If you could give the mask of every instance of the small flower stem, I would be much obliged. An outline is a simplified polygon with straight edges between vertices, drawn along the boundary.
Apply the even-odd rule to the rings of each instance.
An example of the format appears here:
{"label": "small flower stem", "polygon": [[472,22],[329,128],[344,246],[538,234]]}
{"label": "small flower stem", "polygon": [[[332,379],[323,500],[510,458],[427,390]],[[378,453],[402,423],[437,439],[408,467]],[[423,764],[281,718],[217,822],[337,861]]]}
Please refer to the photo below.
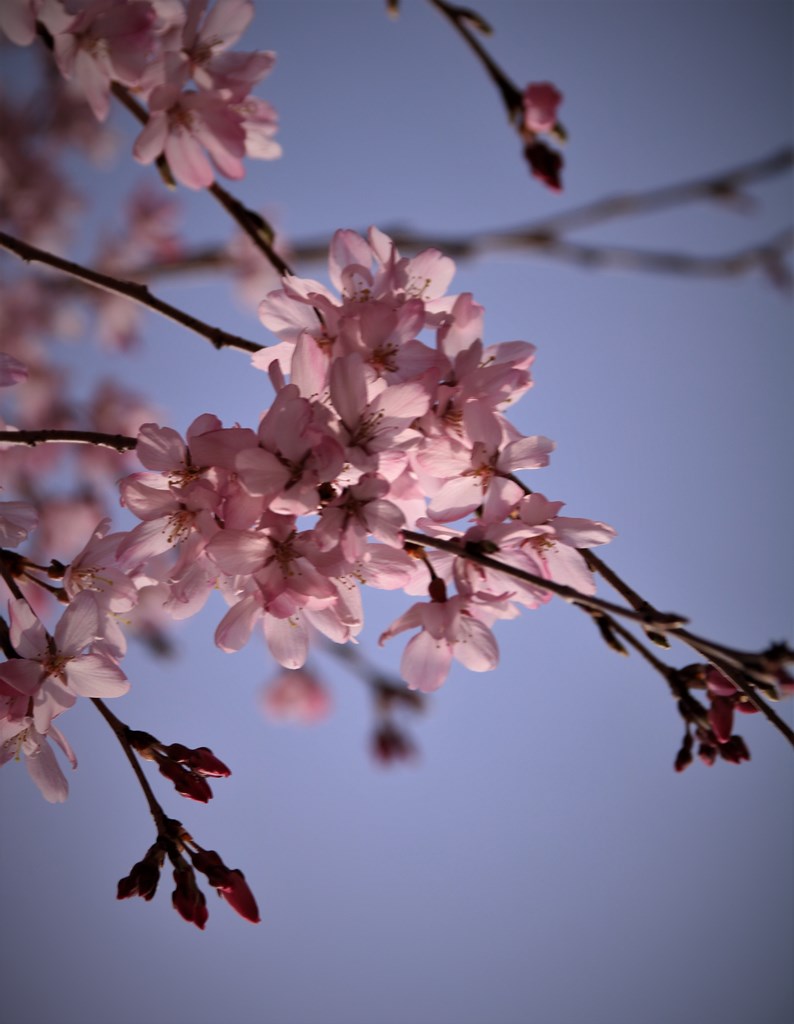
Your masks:
{"label": "small flower stem", "polygon": [[14,598],[18,599],[27,600],[19,587],[15,578],[7,563],[7,558],[18,558],[15,552],[7,552],[3,549],[0,549],[0,575]]}
{"label": "small flower stem", "polygon": [[122,280],[64,259],[30,245],[0,231],[0,246],[13,253],[27,262],[38,262],[51,267],[80,280],[96,288],[115,294],[119,294],[176,322],[210,341],[215,348],[231,347],[254,353],[266,347],[209,325],[188,313],[154,296],[145,284]]}
{"label": "small flower stem", "polygon": [[159,836],[169,836],[169,820],[158,802],[135,753],[127,737],[127,726],[110,711],[102,700],[98,698],[89,698],[113,731],[123,749],[125,754],[142,789]]}
{"label": "small flower stem", "polygon": [[563,598],[567,602],[600,612],[604,612],[637,621],[644,625],[656,628],[662,631],[670,630],[686,622],[685,617],[672,613],[646,612],[620,606],[608,601],[584,594],[567,585],[561,584],[499,561],[474,549],[455,542],[433,537],[410,530],[402,530],[403,537],[410,542],[436,548],[522,580]]}
{"label": "small flower stem", "polygon": [[[220,203],[265,256],[281,276],[292,274],[290,267],[273,248],[268,236],[272,234],[261,216],[250,210],[215,181],[207,190]],[[148,113],[120,82],[113,82],[112,87],[113,94],[140,123],[144,124],[148,123]],[[165,173],[172,184],[173,178],[163,157],[161,171]]]}
{"label": "small flower stem", "polygon": [[[705,641],[681,628],[686,619],[669,613],[660,613],[642,601],[643,608],[625,608],[608,601],[582,594],[573,588],[544,579],[526,571],[499,561],[474,549],[456,542],[428,536],[409,530],[402,530],[404,538],[410,542],[436,548],[530,583],[585,609],[635,621],[642,625],[676,637],[703,656],[732,682],[747,698],[778,730],[794,747],[794,731],[769,705],[748,682],[745,676],[748,666],[736,667],[717,644]],[[624,636],[623,630],[615,630]],[[650,656],[649,650],[644,656]]]}
{"label": "small flower stem", "polygon": [[523,108],[522,94],[515,85],[495,62],[480,43],[467,24],[467,11],[443,0],[430,0],[431,4],[445,16],[460,34],[481,63],[501,94],[511,123],[516,124]]}
{"label": "small flower stem", "polygon": [[86,444],[113,449],[121,453],[134,449],[137,444],[137,438],[118,434],[114,435],[91,431],[52,429],[42,429],[40,430],[0,430],[0,444],[22,445],[33,446],[46,443],[67,443]]}
{"label": "small flower stem", "polygon": [[11,643],[9,626],[4,618],[0,615],[0,649],[8,660],[19,658],[18,654]]}

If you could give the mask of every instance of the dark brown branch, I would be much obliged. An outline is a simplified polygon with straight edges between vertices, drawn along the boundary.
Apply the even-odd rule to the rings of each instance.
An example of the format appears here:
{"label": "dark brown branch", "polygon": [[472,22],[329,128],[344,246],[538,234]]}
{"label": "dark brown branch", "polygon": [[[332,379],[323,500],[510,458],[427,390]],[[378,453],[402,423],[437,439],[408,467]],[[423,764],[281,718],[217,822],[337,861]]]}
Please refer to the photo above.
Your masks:
{"label": "dark brown branch", "polygon": [[100,698],[90,698],[93,703],[115,734],[129,762],[145,796],[149,809],[156,826],[158,835],[165,836],[169,834],[169,820],[158,802],[127,736],[128,727],[115,716]]}
{"label": "dark brown branch", "polygon": [[[293,273],[290,267],[275,251],[272,245],[273,231],[261,215],[249,209],[215,181],[207,190],[218,201],[265,256],[281,276]],[[148,123],[148,113],[120,82],[113,82],[112,93],[141,124]],[[173,187],[174,179],[165,159],[163,155],[158,161],[158,168],[168,184]]]}
{"label": "dark brown branch", "polygon": [[647,214],[697,201],[725,201],[739,199],[742,187],[773,177],[790,170],[794,162],[794,149],[785,147],[765,157],[747,162],[722,172],[652,189],[609,196],[536,222],[530,228],[518,228],[509,233],[518,238],[526,231],[543,232],[557,236],[621,217]]}
{"label": "dark brown branch", "polygon": [[[414,232],[399,225],[385,226],[384,230],[400,248],[415,252],[425,248],[438,248],[457,260],[472,259],[493,252],[526,252],[589,268],[619,269],[716,278],[731,278],[759,268],[785,284],[790,275],[783,261],[784,254],[794,246],[794,232],[790,227],[759,243],[725,254],[699,256],[683,252],[663,252],[577,243],[562,237],[567,233],[620,217],[642,215],[698,201],[719,201],[739,197],[739,188],[785,173],[794,165],[794,149],[785,148],[770,155],[715,174],[642,192],[628,193],[600,199],[552,217],[507,230],[488,230],[464,236],[445,236]],[[147,277],[234,265],[234,259],[224,247],[206,247],[180,258],[131,270],[136,276]],[[291,247],[298,263],[314,263],[327,259],[328,239],[296,241]]]}
{"label": "dark brown branch", "polygon": [[469,26],[474,16],[480,25],[484,24],[481,18],[473,12],[442,0],[430,0],[431,4],[449,20],[481,63],[500,93],[511,123],[515,125],[519,124],[523,115],[523,104],[521,92],[505,73],[493,60],[473,33]]}
{"label": "dark brown branch", "polygon": [[86,444],[113,449],[121,453],[134,449],[137,444],[137,438],[119,434],[108,434],[92,431],[57,429],[42,429],[40,430],[0,430],[0,444],[8,444],[34,446],[46,443],[67,443]]}
{"label": "dark brown branch", "polygon": [[111,276],[82,266],[30,245],[0,231],[0,246],[13,253],[27,262],[38,262],[51,267],[101,290],[121,295],[166,317],[207,339],[217,349],[230,347],[253,353],[266,347],[209,325],[195,317],[155,297],[144,284],[121,280]]}
{"label": "dark brown branch", "polygon": [[402,534],[407,541],[424,546],[432,547],[463,558],[521,580],[562,598],[569,603],[598,612],[603,612],[636,621],[645,626],[667,632],[687,622],[685,617],[671,613],[661,613],[654,610],[642,611],[617,605],[612,602],[584,594],[567,585],[555,582],[493,558],[472,547],[457,542],[434,537],[410,530],[403,530]]}
{"label": "dark brown branch", "polygon": [[[455,541],[443,540],[409,530],[402,530],[404,538],[410,542],[442,550],[542,588],[591,613],[604,613],[611,618],[616,617],[637,621],[647,629],[674,636],[703,656],[732,682],[736,687],[788,740],[794,747],[794,731],[768,704],[748,681],[748,674],[752,677],[753,669],[751,662],[756,656],[737,664],[738,659],[730,649],[700,638],[681,628],[686,621],[683,617],[657,611],[625,585],[626,591],[632,594],[638,607],[626,608],[605,600],[582,594],[573,588],[540,577],[490,557],[473,547]],[[610,571],[610,575],[619,581],[619,577]],[[648,658],[649,651],[643,654]]]}

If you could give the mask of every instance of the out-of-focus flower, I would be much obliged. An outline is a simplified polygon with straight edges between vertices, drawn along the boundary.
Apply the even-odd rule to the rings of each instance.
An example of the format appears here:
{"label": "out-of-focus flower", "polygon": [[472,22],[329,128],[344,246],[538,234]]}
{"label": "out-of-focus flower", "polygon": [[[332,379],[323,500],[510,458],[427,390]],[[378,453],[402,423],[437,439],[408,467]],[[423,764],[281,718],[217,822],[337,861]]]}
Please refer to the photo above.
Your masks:
{"label": "out-of-focus flower", "polygon": [[557,121],[557,110],[564,97],[552,83],[546,82],[529,84],[523,93],[524,119],[524,125],[530,132],[550,132],[554,127]]}
{"label": "out-of-focus flower", "polygon": [[305,669],[283,670],[263,690],[261,700],[265,713],[274,720],[304,724],[314,723],[327,717],[331,709],[331,698],[328,691],[311,672]]}

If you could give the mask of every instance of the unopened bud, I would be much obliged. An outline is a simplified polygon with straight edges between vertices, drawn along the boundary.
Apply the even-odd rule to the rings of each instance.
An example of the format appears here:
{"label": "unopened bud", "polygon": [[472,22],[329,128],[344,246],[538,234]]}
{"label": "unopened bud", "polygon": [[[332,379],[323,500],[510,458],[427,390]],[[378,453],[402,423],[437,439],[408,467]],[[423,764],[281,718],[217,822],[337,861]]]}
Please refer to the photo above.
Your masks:
{"label": "unopened bud", "polygon": [[730,763],[739,764],[744,761],[748,761],[751,759],[749,750],[746,745],[742,737],[738,735],[732,735],[729,740],[720,746],[719,751],[723,759]]}
{"label": "unopened bud", "polygon": [[174,879],[176,887],[172,894],[172,904],[179,914],[187,921],[195,924],[198,928],[203,930],[208,918],[205,896],[197,887],[192,869],[186,867],[174,870]]}
{"label": "unopened bud", "polygon": [[384,722],[374,733],[372,743],[372,752],[376,759],[382,763],[387,764],[413,758],[416,753],[416,748],[408,736],[391,722]]}
{"label": "unopened bud", "polygon": [[553,190],[558,191],[562,190],[561,173],[564,162],[562,156],[543,142],[538,140],[534,140],[527,144],[524,150],[524,155],[527,160],[532,174]]}
{"label": "unopened bud", "polygon": [[220,778],[231,776],[231,770],[221,761],[212,752],[208,747],[200,747],[193,750],[188,761],[190,768],[195,772],[204,776]]}

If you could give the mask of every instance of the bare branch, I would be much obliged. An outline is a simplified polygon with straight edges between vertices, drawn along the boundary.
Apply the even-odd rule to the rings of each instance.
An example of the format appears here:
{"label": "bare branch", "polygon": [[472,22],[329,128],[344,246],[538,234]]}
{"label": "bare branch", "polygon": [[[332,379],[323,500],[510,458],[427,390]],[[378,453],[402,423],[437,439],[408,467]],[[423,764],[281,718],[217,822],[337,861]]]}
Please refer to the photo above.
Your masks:
{"label": "bare branch", "polygon": [[106,434],[93,431],[58,429],[42,429],[40,430],[0,430],[0,445],[4,444],[34,446],[46,443],[67,443],[86,444],[113,449],[121,453],[134,449],[137,445],[137,439],[131,436]]}
{"label": "bare branch", "polygon": [[152,295],[147,286],[136,282],[122,280],[82,266],[30,245],[0,231],[0,246],[13,253],[27,262],[38,262],[52,267],[98,289],[121,295],[137,303],[153,310],[209,340],[216,349],[230,347],[253,353],[266,347],[209,325],[193,316]]}

